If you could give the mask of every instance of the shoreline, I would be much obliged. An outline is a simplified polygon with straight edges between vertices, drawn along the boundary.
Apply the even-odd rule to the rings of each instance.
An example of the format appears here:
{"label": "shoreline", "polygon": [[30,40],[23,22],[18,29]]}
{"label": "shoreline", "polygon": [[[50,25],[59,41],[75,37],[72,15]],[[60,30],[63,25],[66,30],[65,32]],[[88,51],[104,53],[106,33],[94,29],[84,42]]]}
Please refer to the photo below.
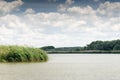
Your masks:
{"label": "shoreline", "polygon": [[83,54],[120,54],[120,51],[47,51],[48,54],[74,54],[72,53],[76,54],[80,54],[78,53]]}

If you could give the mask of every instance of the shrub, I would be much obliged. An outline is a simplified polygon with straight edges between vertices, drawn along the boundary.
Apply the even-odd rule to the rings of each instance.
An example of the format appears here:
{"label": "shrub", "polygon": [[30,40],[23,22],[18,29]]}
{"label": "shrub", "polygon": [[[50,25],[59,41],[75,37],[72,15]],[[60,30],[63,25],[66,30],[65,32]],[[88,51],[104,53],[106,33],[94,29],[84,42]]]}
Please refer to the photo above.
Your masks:
{"label": "shrub", "polygon": [[0,46],[0,62],[44,62],[48,60],[48,56],[47,56],[46,52],[38,48],[25,47],[21,46]]}

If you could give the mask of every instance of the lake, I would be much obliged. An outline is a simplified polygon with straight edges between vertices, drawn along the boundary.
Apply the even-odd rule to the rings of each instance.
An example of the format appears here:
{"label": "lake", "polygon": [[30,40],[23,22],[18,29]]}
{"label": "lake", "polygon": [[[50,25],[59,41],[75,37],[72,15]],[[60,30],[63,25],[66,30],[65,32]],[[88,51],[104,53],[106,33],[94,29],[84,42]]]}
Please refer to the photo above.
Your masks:
{"label": "lake", "polygon": [[118,54],[49,54],[49,61],[46,63],[0,63],[0,80],[120,80],[120,55]]}

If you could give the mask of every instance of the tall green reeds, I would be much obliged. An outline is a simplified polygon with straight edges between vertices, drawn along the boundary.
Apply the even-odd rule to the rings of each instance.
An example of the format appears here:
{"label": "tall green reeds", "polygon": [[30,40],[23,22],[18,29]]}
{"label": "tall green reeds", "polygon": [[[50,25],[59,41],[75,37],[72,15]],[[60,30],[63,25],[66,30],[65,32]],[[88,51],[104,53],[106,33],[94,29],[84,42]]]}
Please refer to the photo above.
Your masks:
{"label": "tall green reeds", "polygon": [[45,52],[42,50],[38,48],[25,47],[21,46],[0,46],[0,62],[44,62],[48,60],[48,56],[47,56],[46,52]]}

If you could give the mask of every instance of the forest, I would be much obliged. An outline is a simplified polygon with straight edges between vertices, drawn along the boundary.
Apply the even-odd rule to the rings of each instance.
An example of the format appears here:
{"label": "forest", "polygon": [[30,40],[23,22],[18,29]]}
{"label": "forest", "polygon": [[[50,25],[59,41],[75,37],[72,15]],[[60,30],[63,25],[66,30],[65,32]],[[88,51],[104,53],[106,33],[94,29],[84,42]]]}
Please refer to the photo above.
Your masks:
{"label": "forest", "polygon": [[110,41],[95,41],[89,44],[85,47],[83,48],[86,50],[120,50],[120,40],[114,40]]}
{"label": "forest", "polygon": [[84,53],[88,52],[86,53],[91,52],[91,53],[94,52],[102,52],[100,53],[105,52],[103,53],[108,52],[120,52],[120,42],[119,38],[118,40],[104,41],[99,41],[101,40],[97,41],[94,41],[87,45],[82,47],[60,47],[56,48],[53,46],[45,46],[40,48],[44,50],[52,53],[53,52],[69,52],[73,53],[74,52],[79,52],[77,53],[82,52],[86,52]]}

